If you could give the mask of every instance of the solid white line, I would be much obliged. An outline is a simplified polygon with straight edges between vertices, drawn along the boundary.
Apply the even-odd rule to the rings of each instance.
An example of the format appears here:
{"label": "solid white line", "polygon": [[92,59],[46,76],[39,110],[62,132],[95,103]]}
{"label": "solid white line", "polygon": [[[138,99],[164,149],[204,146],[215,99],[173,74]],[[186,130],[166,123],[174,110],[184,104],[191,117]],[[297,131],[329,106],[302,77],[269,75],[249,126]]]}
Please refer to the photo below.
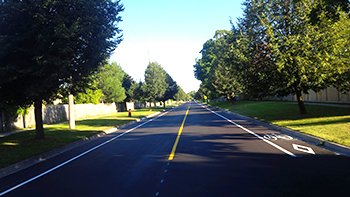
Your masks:
{"label": "solid white line", "polygon": [[118,138],[119,138],[128,133],[136,129],[141,127],[146,124],[162,116],[173,110],[168,110],[170,111],[165,112],[162,114],[139,125],[124,132],[102,143],[80,154],[58,165],[40,174],[21,183],[7,190],[0,193],[0,196],[2,196],[16,189],[33,181],[55,170],[77,159],[99,148],[113,141]]}
{"label": "solid white line", "polygon": [[259,139],[265,142],[281,151],[293,157],[296,157],[296,155],[287,150],[272,142],[262,137],[250,130],[229,119],[208,108],[203,105],[200,104],[201,106],[209,111],[222,118],[226,120],[236,126],[249,133],[253,135]]}

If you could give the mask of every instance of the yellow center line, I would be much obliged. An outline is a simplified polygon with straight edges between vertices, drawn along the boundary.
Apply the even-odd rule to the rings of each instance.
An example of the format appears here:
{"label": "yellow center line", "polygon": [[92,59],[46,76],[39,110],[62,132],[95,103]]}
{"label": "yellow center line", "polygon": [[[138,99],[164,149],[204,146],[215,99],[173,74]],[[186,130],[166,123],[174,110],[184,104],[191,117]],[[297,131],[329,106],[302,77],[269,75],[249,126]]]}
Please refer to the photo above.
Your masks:
{"label": "yellow center line", "polygon": [[177,137],[174,144],[171,152],[169,156],[168,160],[173,160],[173,159],[175,155],[176,149],[181,135],[186,119],[186,118],[189,112],[190,108],[190,106],[189,106],[186,112],[185,116],[179,129]]}

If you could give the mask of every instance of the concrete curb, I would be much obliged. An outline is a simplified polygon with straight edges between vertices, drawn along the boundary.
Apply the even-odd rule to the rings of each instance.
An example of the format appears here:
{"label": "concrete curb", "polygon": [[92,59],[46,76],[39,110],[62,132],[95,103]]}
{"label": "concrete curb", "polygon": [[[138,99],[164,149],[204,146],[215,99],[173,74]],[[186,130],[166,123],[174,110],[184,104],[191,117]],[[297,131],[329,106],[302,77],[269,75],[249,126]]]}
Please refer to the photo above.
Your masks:
{"label": "concrete curb", "polygon": [[136,119],[135,121],[132,121],[117,128],[112,128],[92,136],[84,139],[73,142],[63,146],[41,154],[37,155],[16,163],[1,169],[0,170],[0,179],[4,177],[22,170],[35,165],[39,163],[57,156],[68,151],[85,144],[95,139],[99,138],[108,134],[116,132],[120,129],[126,128],[126,127],[131,125],[137,122],[157,116],[161,113],[165,111],[164,109],[162,112],[157,112],[140,119]]}
{"label": "concrete curb", "polygon": [[231,114],[247,120],[254,123],[255,124],[263,126],[273,130],[276,130],[282,133],[286,134],[303,141],[317,146],[323,148],[341,155],[348,156],[350,157],[350,147],[348,147],[338,144],[331,142],[326,141],[323,139],[303,133],[299,131],[294,130],[279,126],[273,124],[268,122],[266,122],[256,119],[238,114],[230,111],[226,109],[215,107],[207,106],[206,104],[207,107],[218,110],[219,111]]}

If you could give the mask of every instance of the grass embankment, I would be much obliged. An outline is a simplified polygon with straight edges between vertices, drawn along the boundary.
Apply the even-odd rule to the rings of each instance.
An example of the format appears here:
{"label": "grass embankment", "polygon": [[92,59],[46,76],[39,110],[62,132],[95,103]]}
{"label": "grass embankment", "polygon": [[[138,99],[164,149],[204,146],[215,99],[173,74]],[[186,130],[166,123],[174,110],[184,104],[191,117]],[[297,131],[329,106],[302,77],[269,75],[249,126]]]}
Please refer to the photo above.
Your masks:
{"label": "grass embankment", "polygon": [[333,142],[341,144],[346,146],[350,146],[350,108],[345,106],[341,107],[307,104],[306,106],[308,113],[304,115],[299,114],[297,103],[291,102],[249,101],[240,101],[233,104],[228,102],[210,103],[211,105],[227,109],[234,112],[261,120],[273,123],[274,124],[296,130]]}
{"label": "grass embankment", "polygon": [[150,111],[147,109],[132,111],[132,117],[128,117],[128,112],[120,112],[113,114],[88,118],[76,121],[76,129],[70,130],[67,123],[45,125],[45,139],[41,140],[35,140],[35,130],[29,130],[24,132],[11,135],[6,137],[0,138],[0,168],[5,167],[16,162],[26,159],[32,156],[40,154],[51,150],[55,148],[61,147],[72,142],[90,137],[105,130],[128,123],[129,122],[157,112],[163,109],[153,109]]}

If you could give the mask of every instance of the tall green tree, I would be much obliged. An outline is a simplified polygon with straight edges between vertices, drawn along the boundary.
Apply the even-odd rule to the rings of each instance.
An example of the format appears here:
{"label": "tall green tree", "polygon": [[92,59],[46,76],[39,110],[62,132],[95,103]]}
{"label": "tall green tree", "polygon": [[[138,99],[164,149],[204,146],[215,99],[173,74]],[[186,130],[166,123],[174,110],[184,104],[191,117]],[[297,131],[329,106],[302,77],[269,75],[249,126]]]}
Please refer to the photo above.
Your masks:
{"label": "tall green tree", "polygon": [[276,71],[277,67],[271,57],[271,48],[268,44],[268,37],[266,33],[266,27],[262,24],[259,16],[264,15],[270,10],[266,9],[272,5],[273,1],[255,0],[246,0],[244,3],[243,17],[239,19],[238,28],[232,23],[232,32],[238,32],[237,44],[235,54],[237,56],[236,60],[240,63],[238,67],[241,75],[240,81],[244,87],[244,94],[250,98],[256,98],[261,99],[268,96],[277,94],[275,90],[280,80]]}
{"label": "tall green tree", "polygon": [[127,102],[134,101],[135,99],[135,91],[138,86],[138,84],[133,80],[131,76],[126,73],[124,73],[124,77],[122,81],[122,85],[125,90],[126,97],[125,100]]}
{"label": "tall green tree", "polygon": [[164,108],[165,106],[165,101],[166,101],[170,99],[174,99],[174,98],[176,94],[179,90],[179,86],[177,84],[168,73],[165,73],[167,86],[166,90],[163,96],[162,95],[161,101],[163,102]]}
{"label": "tall green tree", "polygon": [[202,50],[199,52],[203,55],[202,56],[201,58],[196,60],[196,64],[194,66],[194,74],[196,78],[197,79],[201,81],[201,88],[205,93],[205,94],[211,98],[214,98],[218,96],[218,94],[214,86],[213,85],[213,78],[217,63],[217,61],[215,49],[216,49],[215,45],[215,41],[214,39],[210,39],[204,43],[203,46]]}
{"label": "tall green tree", "polygon": [[238,94],[242,93],[243,87],[241,84],[241,76],[239,70],[241,62],[240,61],[239,50],[237,43],[239,36],[239,32],[234,30],[233,31],[221,30],[222,31],[217,31],[215,36],[216,40],[216,53],[217,63],[216,68],[214,72],[213,81],[212,83],[218,93],[225,98],[230,101],[234,100]]}
{"label": "tall green tree", "polygon": [[117,26],[121,19],[119,15],[123,8],[119,1],[105,0],[101,1],[89,0],[64,0],[56,1],[50,0],[34,1],[23,1],[8,0],[0,2],[0,99],[11,105],[27,105],[33,103],[35,108],[36,138],[44,138],[42,114],[42,106],[43,100],[49,100],[57,95],[58,90],[64,86],[70,87],[95,70],[107,58],[121,40],[119,34],[121,30]]}
{"label": "tall green tree", "polygon": [[[74,94],[75,98],[75,103],[78,104],[83,104],[87,103],[98,104],[102,101],[103,95],[104,97],[102,90],[98,88],[98,82],[96,78],[96,75],[91,75],[90,77],[91,81],[89,83],[87,87],[85,87],[83,91],[76,92],[76,94]],[[65,98],[67,98],[66,96]]]}
{"label": "tall green tree", "polygon": [[124,86],[123,88],[122,83],[125,73],[118,64],[114,63],[110,63],[112,64],[107,64],[103,66],[98,69],[97,76],[98,88],[102,90],[103,96],[102,98],[103,102],[107,103],[111,103],[115,102],[115,103],[123,101],[126,98]]}
{"label": "tall green tree", "polygon": [[[320,0],[310,1],[306,0],[290,1],[279,0],[274,2],[267,12],[262,13],[259,17],[266,29],[266,33],[268,37],[268,45],[272,51],[272,56],[277,66],[278,75],[282,77],[276,92],[282,95],[295,94],[297,98],[300,113],[306,113],[306,109],[303,100],[302,93],[306,93],[310,90],[318,91],[334,84],[337,78],[336,75],[342,75],[348,66],[345,61],[348,59],[348,49],[344,47],[344,41],[347,46],[348,41],[342,39],[345,31],[349,29],[348,23],[345,22],[349,20],[348,15],[343,12],[338,10],[339,14],[341,18],[337,21],[330,20],[327,14],[324,1]],[[318,21],[315,25],[310,19],[312,12],[319,7],[323,7],[319,12]],[[336,33],[334,30],[336,26],[341,26]]]}
{"label": "tall green tree", "polygon": [[145,85],[144,83],[140,81],[136,86],[134,91],[133,92],[135,100],[141,102],[146,102],[148,100],[147,96],[145,92]]}
{"label": "tall green tree", "polygon": [[184,101],[188,100],[188,96],[185,92],[181,87],[178,87],[178,90],[174,97],[176,101]]}
{"label": "tall green tree", "polygon": [[197,61],[196,65],[194,65],[196,78],[202,81],[202,86],[207,92],[207,96],[214,98],[219,96],[223,96],[229,100],[233,100],[237,94],[241,93],[242,89],[240,81],[239,66],[240,62],[236,53],[238,50],[237,43],[237,39],[238,31],[218,30],[215,35],[213,39],[209,40],[205,43],[201,52],[203,57]]}
{"label": "tall green tree", "polygon": [[145,71],[145,88],[144,90],[146,94],[149,101],[160,101],[161,99],[164,95],[168,86],[167,82],[166,81],[166,73],[160,64],[159,64],[155,62],[150,62]]}

